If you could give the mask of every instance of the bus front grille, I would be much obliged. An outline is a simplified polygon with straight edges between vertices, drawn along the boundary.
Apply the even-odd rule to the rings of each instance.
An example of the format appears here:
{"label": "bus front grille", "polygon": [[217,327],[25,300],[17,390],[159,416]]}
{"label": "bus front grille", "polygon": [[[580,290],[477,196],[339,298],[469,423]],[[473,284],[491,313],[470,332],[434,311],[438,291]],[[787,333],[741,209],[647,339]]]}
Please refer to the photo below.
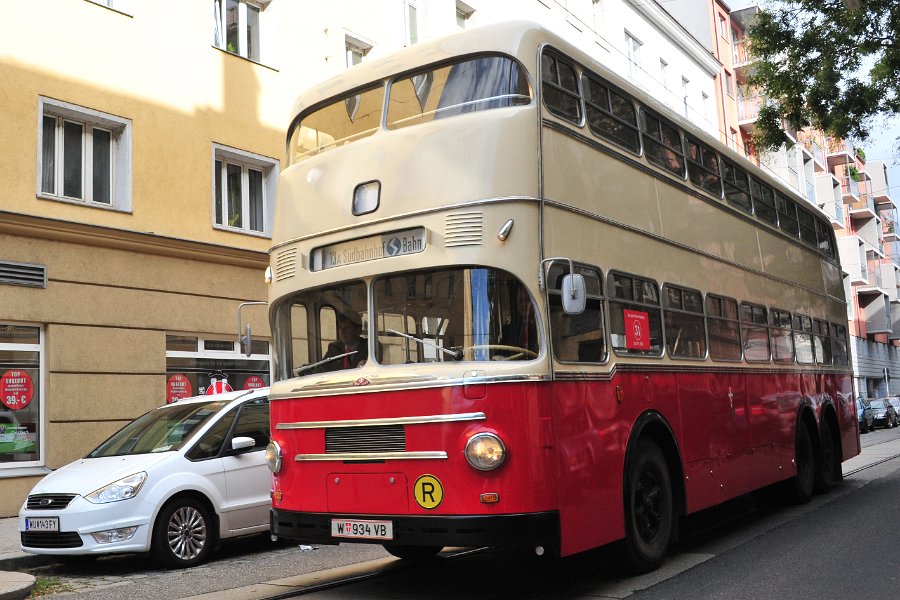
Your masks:
{"label": "bus front grille", "polygon": [[326,453],[377,452],[406,452],[405,431],[401,425],[389,425],[385,426],[326,428]]}

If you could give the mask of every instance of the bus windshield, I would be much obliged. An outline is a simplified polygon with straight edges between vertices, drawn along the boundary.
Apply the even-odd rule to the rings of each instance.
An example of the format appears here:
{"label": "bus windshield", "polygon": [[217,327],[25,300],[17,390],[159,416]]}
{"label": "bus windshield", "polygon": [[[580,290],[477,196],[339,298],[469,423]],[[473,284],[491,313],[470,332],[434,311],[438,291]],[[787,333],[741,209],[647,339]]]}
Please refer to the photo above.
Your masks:
{"label": "bus windshield", "polygon": [[[374,356],[375,363],[386,365],[456,361],[525,360],[536,359],[540,350],[541,335],[534,301],[519,280],[503,270],[477,267],[452,267],[414,271],[378,277],[368,285],[359,281],[299,292],[276,308],[276,318],[286,325],[280,345],[291,357],[291,375],[297,376],[362,367]],[[369,288],[373,296],[374,320],[371,325],[367,307]]]}
{"label": "bus windshield", "polygon": [[[394,129],[465,113],[531,103],[531,91],[525,69],[511,58],[498,56],[482,56],[467,59],[422,71],[396,79],[391,83],[386,118],[387,129]],[[289,134],[289,159],[292,164],[319,152],[372,135],[380,127],[384,110],[384,85],[379,83],[335,99],[303,115]]]}

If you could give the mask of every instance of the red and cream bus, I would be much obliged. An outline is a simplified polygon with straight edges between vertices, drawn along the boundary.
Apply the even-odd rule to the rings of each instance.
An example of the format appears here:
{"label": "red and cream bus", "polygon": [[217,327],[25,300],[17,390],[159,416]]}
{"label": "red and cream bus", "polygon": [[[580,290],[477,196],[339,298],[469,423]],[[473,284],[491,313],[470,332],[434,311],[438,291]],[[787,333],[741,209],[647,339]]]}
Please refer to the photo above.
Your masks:
{"label": "red and cream bus", "polygon": [[799,502],[841,479],[841,462],[860,452],[848,361],[845,298],[833,229],[822,215],[788,188],[562,39],[534,24],[518,22],[476,28],[354,67],[301,96],[287,136],[288,165],[281,175],[271,256],[270,319],[276,347],[276,380],[271,393],[273,495],[272,530],[276,536],[322,544],[352,541],[382,544],[397,557],[425,557],[445,547],[522,546],[561,557],[621,540],[626,563],[634,572],[652,569],[662,561],[680,517],[774,483]]}

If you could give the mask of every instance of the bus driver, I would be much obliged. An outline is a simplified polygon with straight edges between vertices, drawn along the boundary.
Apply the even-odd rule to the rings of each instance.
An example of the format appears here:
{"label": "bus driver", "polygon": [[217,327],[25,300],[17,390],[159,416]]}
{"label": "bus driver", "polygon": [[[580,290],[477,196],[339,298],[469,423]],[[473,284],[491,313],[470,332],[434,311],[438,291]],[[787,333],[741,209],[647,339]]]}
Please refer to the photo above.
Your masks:
{"label": "bus driver", "polygon": [[360,336],[362,328],[360,318],[354,313],[338,313],[337,320],[337,326],[338,340],[329,343],[326,353],[322,360],[334,359],[322,365],[323,371],[333,371],[364,366],[368,358],[368,349],[367,340]]}

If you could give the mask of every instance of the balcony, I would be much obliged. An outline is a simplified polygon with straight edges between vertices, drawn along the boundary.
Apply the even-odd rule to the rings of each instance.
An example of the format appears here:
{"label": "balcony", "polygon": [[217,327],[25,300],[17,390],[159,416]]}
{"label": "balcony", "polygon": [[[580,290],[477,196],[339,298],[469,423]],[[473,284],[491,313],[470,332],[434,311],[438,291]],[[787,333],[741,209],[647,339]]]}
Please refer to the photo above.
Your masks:
{"label": "balcony", "polygon": [[754,61],[749,49],[749,42],[746,38],[736,41],[732,46],[732,57],[733,67],[736,69],[747,66]]}
{"label": "balcony", "polygon": [[[841,191],[844,201],[849,203],[858,202],[860,199],[859,183],[851,175],[845,175],[839,178],[841,186]],[[874,201],[872,205],[874,208]]]}
{"label": "balcony", "polygon": [[846,228],[846,223],[844,215],[843,204],[832,201],[827,201],[819,206],[828,217],[832,225],[834,230],[840,230]]}
{"label": "balcony", "polygon": [[812,181],[807,180],[805,183],[806,193],[806,197],[809,202],[816,205],[816,190],[815,186]]}
{"label": "balcony", "polygon": [[758,95],[754,96],[738,96],[738,114],[739,124],[752,132],[752,124],[757,119],[760,109],[763,105],[763,96]]}
{"label": "balcony", "polygon": [[900,241],[900,233],[898,230],[896,215],[896,210],[883,210],[878,212],[882,220],[883,242],[895,242]]}
{"label": "balcony", "polygon": [[[858,201],[849,204],[849,209],[851,217],[864,218],[873,218],[877,216],[877,214],[874,202],[870,195],[862,195]],[[844,194],[844,200],[848,197]]]}
{"label": "balcony", "polygon": [[900,268],[890,259],[884,259],[880,266],[883,285],[888,297],[889,302],[894,303],[900,303]]}
{"label": "balcony", "polygon": [[826,157],[829,168],[835,165],[845,165],[855,163],[856,157],[856,153],[855,148],[852,143],[848,140],[833,138],[826,138]]}
{"label": "balcony", "polygon": [[893,328],[886,317],[882,316],[865,320],[867,334],[893,333]]}
{"label": "balcony", "polygon": [[824,150],[818,138],[808,131],[803,130],[798,133],[798,142],[812,155],[814,162],[815,172],[820,173],[825,172],[827,163]]}

